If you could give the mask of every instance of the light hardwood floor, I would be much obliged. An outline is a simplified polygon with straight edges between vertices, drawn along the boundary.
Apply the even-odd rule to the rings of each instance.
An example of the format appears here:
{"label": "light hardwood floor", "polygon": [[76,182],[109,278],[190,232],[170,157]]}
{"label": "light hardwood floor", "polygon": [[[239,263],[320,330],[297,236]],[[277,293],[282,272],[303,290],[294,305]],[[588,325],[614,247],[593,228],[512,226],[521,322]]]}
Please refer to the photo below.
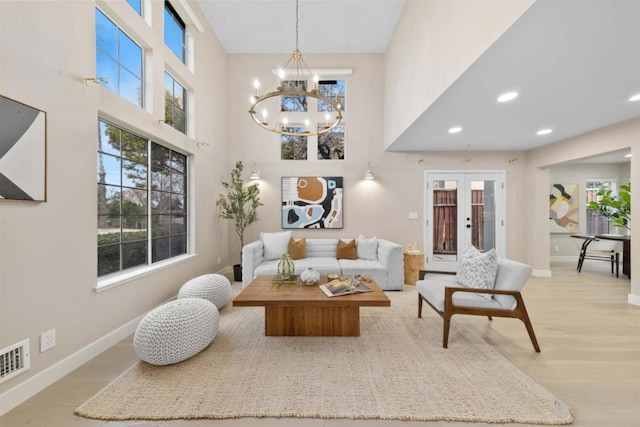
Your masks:
{"label": "light hardwood floor", "polygon": [[[640,423],[640,307],[628,305],[629,282],[626,278],[611,276],[606,263],[593,261],[586,264],[579,275],[575,270],[575,264],[552,264],[553,278],[531,278],[523,294],[542,350],[541,354],[534,353],[522,322],[510,319],[495,319],[492,323],[483,318],[468,316],[453,317],[452,323],[467,327],[479,335],[527,374],[571,407],[575,420],[574,425],[581,427],[637,427]],[[100,426],[113,427],[127,426],[196,427],[206,426],[235,427],[257,426],[310,427],[362,427],[421,426],[426,427],[487,426],[481,423],[411,422],[380,420],[263,419],[171,421],[161,422],[156,421],[106,422],[81,418],[73,415],[73,410],[137,361],[132,346],[132,339],[128,338],[0,418],[0,427],[38,426],[47,427],[67,426],[90,427]],[[442,328],[438,317],[424,318],[426,327]],[[429,397],[415,396],[420,400]]]}

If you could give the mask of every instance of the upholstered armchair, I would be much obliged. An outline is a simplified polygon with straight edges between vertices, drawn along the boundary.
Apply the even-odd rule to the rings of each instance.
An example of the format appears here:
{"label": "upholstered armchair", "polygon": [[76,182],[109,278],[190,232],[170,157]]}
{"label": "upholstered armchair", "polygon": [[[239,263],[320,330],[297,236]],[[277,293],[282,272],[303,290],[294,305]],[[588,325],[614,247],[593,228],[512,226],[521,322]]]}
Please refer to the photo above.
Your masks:
{"label": "upholstered armchair", "polygon": [[456,280],[455,273],[420,271],[420,279],[416,284],[418,295],[418,317],[422,318],[422,306],[424,301],[436,311],[443,319],[443,347],[447,348],[451,316],[458,314],[487,316],[491,321],[493,317],[519,318],[525,325],[534,348],[536,352],[541,352],[520,291],[527,282],[532,270],[530,266],[514,261],[498,257],[495,279],[493,288],[473,288],[461,286]]}

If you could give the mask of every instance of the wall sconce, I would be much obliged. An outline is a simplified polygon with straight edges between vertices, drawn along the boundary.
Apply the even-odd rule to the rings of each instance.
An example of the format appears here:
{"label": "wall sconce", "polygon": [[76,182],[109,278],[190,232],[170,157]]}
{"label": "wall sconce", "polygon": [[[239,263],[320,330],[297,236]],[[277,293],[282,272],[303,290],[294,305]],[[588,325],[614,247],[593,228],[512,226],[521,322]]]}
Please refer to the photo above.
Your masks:
{"label": "wall sconce", "polygon": [[87,86],[90,82],[98,84],[99,83],[103,83],[107,84],[109,81],[107,77],[92,77],[90,78],[85,78],[85,83]]}
{"label": "wall sconce", "polygon": [[259,180],[261,179],[260,174],[256,167],[256,163],[254,161],[253,166],[253,168],[251,172],[251,174],[249,178],[251,180]]}
{"label": "wall sconce", "polygon": [[372,171],[371,162],[368,162],[367,169],[365,172],[364,177],[363,179],[368,180],[375,180],[375,176],[374,176]]}

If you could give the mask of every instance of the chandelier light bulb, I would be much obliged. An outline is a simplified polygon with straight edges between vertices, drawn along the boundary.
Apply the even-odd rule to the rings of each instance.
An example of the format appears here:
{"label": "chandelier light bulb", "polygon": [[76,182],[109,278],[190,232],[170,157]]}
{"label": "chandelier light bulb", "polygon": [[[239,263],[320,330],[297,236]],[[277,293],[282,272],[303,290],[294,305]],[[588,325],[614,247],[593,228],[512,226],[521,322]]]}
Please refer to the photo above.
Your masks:
{"label": "chandelier light bulb", "polygon": [[[313,73],[304,60],[298,44],[299,13],[298,6],[301,0],[295,0],[295,18],[296,30],[295,49],[287,62],[278,69],[276,73],[279,79],[262,88],[263,94],[258,92],[259,82],[254,80],[255,93],[251,100],[252,105],[248,112],[255,123],[268,131],[287,136],[315,136],[325,134],[338,126],[343,118],[343,108],[338,101],[338,97],[325,95],[319,91],[320,76]],[[315,116],[308,118],[295,118],[296,126],[288,127],[289,120],[279,114],[272,120],[274,124],[270,127],[266,119],[266,114],[262,109],[271,100],[281,100],[294,97],[301,99],[313,99],[328,105],[327,109],[335,113],[325,115],[325,123],[320,124],[322,119]],[[296,82],[296,84],[285,87],[285,78]],[[302,82],[309,82],[310,88]],[[262,111],[262,118],[259,118],[259,111]],[[306,127],[302,127],[302,120]]]}
{"label": "chandelier light bulb", "polygon": [[259,80],[255,79],[257,80],[254,80],[254,87],[257,91],[258,88],[259,90],[260,84]]}
{"label": "chandelier light bulb", "polygon": [[254,104],[256,102],[257,98],[254,96],[250,96],[249,100],[251,104]]}
{"label": "chandelier light bulb", "polygon": [[266,108],[262,110],[262,117],[264,121],[265,119],[265,122],[268,115],[268,112]]}

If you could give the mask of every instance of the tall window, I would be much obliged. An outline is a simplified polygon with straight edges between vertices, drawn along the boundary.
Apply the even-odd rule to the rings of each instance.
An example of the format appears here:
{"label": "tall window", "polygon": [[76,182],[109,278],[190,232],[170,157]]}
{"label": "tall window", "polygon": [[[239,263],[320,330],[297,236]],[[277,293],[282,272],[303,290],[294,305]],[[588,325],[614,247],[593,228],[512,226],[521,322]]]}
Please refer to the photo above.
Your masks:
{"label": "tall window", "polygon": [[[605,234],[609,233],[610,223],[608,219],[601,214],[599,210],[586,208],[586,226],[585,233],[588,235]],[[602,188],[608,190],[616,191],[616,181],[612,180],[594,180],[586,180],[586,203],[597,200],[597,191]]]}
{"label": "tall window", "polygon": [[165,122],[181,132],[186,134],[186,110],[187,92],[185,88],[172,77],[169,73],[165,72]]}
{"label": "tall window", "polygon": [[[104,121],[100,120],[97,151],[98,159],[97,181],[98,201],[98,239],[98,277],[186,253],[187,249],[187,222],[186,199],[187,161],[185,156]],[[151,230],[149,230],[149,210],[151,210]]]}
{"label": "tall window", "polygon": [[[329,132],[316,136],[281,136],[281,160],[308,160],[307,145],[307,139],[311,144],[309,149],[313,157],[314,145],[317,150],[316,158],[320,160],[340,160],[345,158],[345,146],[346,116],[345,112],[346,90],[346,80],[320,80],[316,87],[320,95],[335,100],[342,105],[343,117],[341,124]],[[319,129],[331,121],[334,109],[330,104],[322,100],[304,96],[293,95],[280,97],[280,111],[285,112],[289,127],[297,132],[304,132],[311,121],[316,123]],[[284,88],[291,90],[299,90],[304,91],[317,85],[311,80],[284,80],[282,83]]]}
{"label": "tall window", "polygon": [[164,37],[165,43],[184,64],[185,62],[185,25],[184,23],[175,10],[168,1],[165,1],[164,20]]}
{"label": "tall window", "polygon": [[143,106],[142,77],[143,49],[137,44],[100,10],[95,8],[96,32],[96,65],[97,77],[106,78],[99,83],[118,94],[136,105]]}
{"label": "tall window", "polygon": [[142,15],[142,0],[126,0],[129,5],[135,10],[138,15]]}

